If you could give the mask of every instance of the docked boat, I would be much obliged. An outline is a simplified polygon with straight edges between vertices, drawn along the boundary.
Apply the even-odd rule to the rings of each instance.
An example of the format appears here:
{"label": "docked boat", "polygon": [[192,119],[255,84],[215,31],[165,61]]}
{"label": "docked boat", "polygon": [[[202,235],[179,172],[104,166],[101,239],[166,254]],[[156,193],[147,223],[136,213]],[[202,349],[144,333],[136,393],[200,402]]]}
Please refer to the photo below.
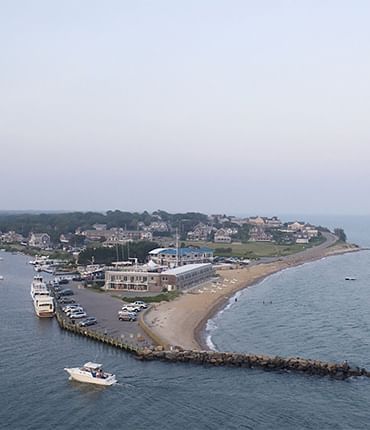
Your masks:
{"label": "docked boat", "polygon": [[46,284],[43,280],[42,276],[38,275],[35,275],[31,284],[31,292],[30,290],[31,298],[34,300],[36,296],[40,296],[41,295],[46,296],[50,295]]}
{"label": "docked boat", "polygon": [[110,386],[117,382],[115,375],[105,372],[102,368],[102,364],[95,363],[91,362],[86,362],[83,367],[78,368],[63,368],[70,376],[69,380],[75,380],[79,382],[95,384],[97,385]]}
{"label": "docked boat", "polygon": [[53,297],[49,296],[44,296],[40,295],[42,296],[36,296],[33,302],[34,304],[35,311],[38,317],[42,318],[47,317],[45,318],[50,318],[54,316],[55,310],[54,300]]}
{"label": "docked boat", "polygon": [[42,277],[38,275],[39,276],[35,276],[31,284],[31,297],[33,301],[35,311],[38,317],[44,317],[49,318],[54,316],[55,310],[55,306],[53,297],[51,296],[48,288]]}

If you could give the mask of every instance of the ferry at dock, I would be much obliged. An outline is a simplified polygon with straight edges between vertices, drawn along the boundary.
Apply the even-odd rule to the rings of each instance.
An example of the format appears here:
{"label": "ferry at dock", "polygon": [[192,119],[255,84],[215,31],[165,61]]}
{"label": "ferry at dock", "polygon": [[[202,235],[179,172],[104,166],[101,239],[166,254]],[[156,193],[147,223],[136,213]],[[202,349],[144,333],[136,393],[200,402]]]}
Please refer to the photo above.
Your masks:
{"label": "ferry at dock", "polygon": [[37,275],[34,278],[31,284],[31,298],[32,298],[35,311],[38,317],[53,317],[55,312],[55,306],[53,297],[51,296],[46,284],[41,276]]}

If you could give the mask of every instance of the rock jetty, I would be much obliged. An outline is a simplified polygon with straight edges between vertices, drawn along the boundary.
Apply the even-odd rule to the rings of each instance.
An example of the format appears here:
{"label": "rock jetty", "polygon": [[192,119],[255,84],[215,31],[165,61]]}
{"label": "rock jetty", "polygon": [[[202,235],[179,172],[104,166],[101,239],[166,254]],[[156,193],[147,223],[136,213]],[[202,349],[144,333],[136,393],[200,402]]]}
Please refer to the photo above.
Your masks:
{"label": "rock jetty", "polygon": [[340,364],[296,357],[282,358],[284,357],[242,353],[194,350],[185,350],[178,346],[167,349],[163,346],[139,348],[124,342],[111,336],[73,324],[64,317],[57,307],[56,317],[61,328],[96,341],[102,342],[125,351],[131,353],[139,360],[157,360],[178,363],[187,363],[214,366],[224,366],[244,368],[251,368],[262,369],[268,371],[273,371],[290,372],[288,371],[300,372],[309,375],[327,376],[339,379],[362,376],[366,377],[370,377],[370,371],[363,368],[355,367],[351,367],[346,361]]}
{"label": "rock jetty", "polygon": [[330,376],[341,379],[357,376],[361,376],[370,377],[370,372],[363,368],[355,367],[350,367],[347,361],[341,364],[335,363],[325,362],[318,360],[306,359],[298,357],[291,357],[285,358],[277,356],[273,356],[250,354],[227,352],[184,350],[180,348],[176,348],[172,350],[164,350],[163,347],[159,346],[152,349],[147,347],[136,352],[137,358],[141,360],[159,360],[173,362],[188,363],[217,366],[227,366],[245,368],[257,368],[267,370],[290,371],[301,372],[310,375]]}

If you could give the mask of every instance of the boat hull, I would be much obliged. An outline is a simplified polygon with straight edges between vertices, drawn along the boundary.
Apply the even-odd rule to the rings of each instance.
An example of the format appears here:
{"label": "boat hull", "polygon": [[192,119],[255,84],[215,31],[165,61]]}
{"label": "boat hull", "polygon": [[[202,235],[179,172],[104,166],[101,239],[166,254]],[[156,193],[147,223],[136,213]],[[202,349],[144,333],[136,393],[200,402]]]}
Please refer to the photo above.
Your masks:
{"label": "boat hull", "polygon": [[105,379],[94,376],[91,375],[86,372],[81,372],[80,369],[76,368],[64,368],[65,371],[70,375],[70,379],[72,379],[76,381],[84,383],[88,383],[96,385],[106,386],[110,386],[116,383],[117,382],[114,375],[111,375]]}
{"label": "boat hull", "polygon": [[53,318],[54,316],[54,312],[52,311],[37,311],[36,309],[36,315],[40,318]]}

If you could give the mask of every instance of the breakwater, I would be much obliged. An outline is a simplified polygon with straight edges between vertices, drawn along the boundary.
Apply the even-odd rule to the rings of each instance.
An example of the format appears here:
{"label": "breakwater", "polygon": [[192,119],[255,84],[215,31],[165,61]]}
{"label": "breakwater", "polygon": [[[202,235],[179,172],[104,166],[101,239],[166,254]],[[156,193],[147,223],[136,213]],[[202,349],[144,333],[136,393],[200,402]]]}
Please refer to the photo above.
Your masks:
{"label": "breakwater", "polygon": [[357,376],[361,376],[370,377],[370,372],[363,368],[355,367],[351,367],[346,361],[340,364],[321,361],[319,360],[306,359],[299,357],[291,357],[285,358],[277,356],[272,356],[240,353],[209,351],[187,350],[176,349],[168,351],[159,346],[153,349],[145,348],[137,351],[137,358],[144,360],[163,360],[163,361],[199,364],[217,366],[228,366],[244,368],[257,368],[266,370],[291,371],[301,372],[310,375],[330,376],[341,379]]}
{"label": "breakwater", "polygon": [[362,376],[366,377],[370,377],[370,371],[359,367],[351,367],[347,362],[339,363],[332,363],[319,360],[307,359],[299,357],[285,357],[240,353],[211,351],[189,350],[184,350],[180,347],[175,347],[171,349],[167,350],[162,346],[150,348],[138,348],[131,345],[111,336],[74,324],[64,317],[63,313],[57,307],[56,317],[61,328],[69,331],[123,350],[135,355],[138,360],[149,361],[157,360],[175,363],[188,363],[201,365],[220,366],[226,366],[244,368],[251,368],[262,369],[268,371],[276,371],[287,372],[291,371],[303,373],[309,375],[327,376],[339,379]]}

